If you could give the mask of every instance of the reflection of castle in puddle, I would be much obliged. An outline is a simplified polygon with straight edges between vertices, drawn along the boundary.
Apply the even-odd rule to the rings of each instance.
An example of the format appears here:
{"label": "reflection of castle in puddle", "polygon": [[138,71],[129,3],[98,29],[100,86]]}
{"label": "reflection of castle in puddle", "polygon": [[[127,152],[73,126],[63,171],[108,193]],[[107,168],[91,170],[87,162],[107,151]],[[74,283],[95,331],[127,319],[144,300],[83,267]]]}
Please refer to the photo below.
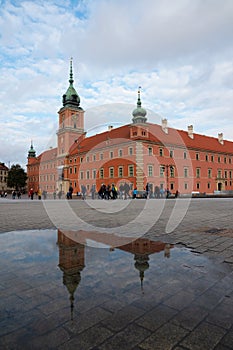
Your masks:
{"label": "reflection of castle in puddle", "polygon": [[97,246],[109,246],[110,251],[114,251],[115,247],[120,250],[134,254],[135,266],[139,273],[142,291],[143,289],[144,272],[149,268],[149,255],[164,251],[164,257],[170,258],[170,250],[174,246],[169,244],[158,241],[154,241],[144,238],[139,238],[135,240],[131,237],[121,237],[98,232],[76,231],[64,231],[58,230],[58,236],[57,243],[59,247],[59,267],[63,273],[63,283],[66,287],[70,295],[71,319],[73,319],[74,297],[75,292],[81,280],[81,272],[85,266],[85,245],[89,242],[95,242]]}
{"label": "reflection of castle in puddle", "polygon": [[72,240],[59,230],[58,231],[58,238],[57,243],[59,247],[59,267],[63,273],[63,283],[66,287],[70,295],[71,319],[73,319],[74,294],[81,280],[81,272],[85,266],[85,246],[76,242]]}

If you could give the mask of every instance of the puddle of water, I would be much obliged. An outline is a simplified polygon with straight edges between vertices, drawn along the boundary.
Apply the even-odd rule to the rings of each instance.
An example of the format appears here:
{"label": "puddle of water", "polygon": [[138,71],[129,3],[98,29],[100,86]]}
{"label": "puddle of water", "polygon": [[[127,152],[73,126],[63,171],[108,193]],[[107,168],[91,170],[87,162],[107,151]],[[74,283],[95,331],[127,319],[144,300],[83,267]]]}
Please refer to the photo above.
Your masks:
{"label": "puddle of water", "polygon": [[[197,256],[185,248],[178,248],[165,242],[158,242],[142,238],[130,242],[122,240],[122,245],[112,246],[108,236],[96,233],[48,230],[13,232],[0,235],[0,345],[19,348],[21,343],[24,349],[28,347],[39,348],[47,342],[51,342],[51,347],[57,347],[70,342],[73,338],[97,325],[106,330],[106,339],[126,327],[134,321],[142,325],[148,312],[161,305],[167,306],[173,316],[185,307],[190,306],[203,293],[220,279],[225,276],[224,271],[214,269],[209,260],[202,256]],[[79,243],[81,235],[84,244]],[[63,337],[56,336],[59,331]],[[99,341],[93,338],[93,342]]]}

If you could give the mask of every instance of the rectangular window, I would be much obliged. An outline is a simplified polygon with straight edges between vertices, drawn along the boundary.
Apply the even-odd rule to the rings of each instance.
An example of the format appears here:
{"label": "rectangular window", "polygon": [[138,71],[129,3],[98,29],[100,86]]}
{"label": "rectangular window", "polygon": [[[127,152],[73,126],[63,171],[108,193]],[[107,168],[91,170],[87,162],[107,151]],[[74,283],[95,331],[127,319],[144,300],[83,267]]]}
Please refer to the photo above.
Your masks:
{"label": "rectangular window", "polygon": [[111,167],[109,169],[109,177],[112,178],[114,177],[114,169],[115,168]]}
{"label": "rectangular window", "polygon": [[111,160],[114,156],[113,151],[111,151],[110,154],[110,155]]}
{"label": "rectangular window", "polygon": [[70,166],[69,171],[70,169],[69,173],[72,174],[72,168]]}
{"label": "rectangular window", "polygon": [[84,178],[84,172],[82,170],[80,173],[80,179],[83,180]]}
{"label": "rectangular window", "polygon": [[96,179],[96,169],[94,169],[92,175],[93,173],[93,179]]}
{"label": "rectangular window", "polygon": [[77,172],[77,168],[75,166],[74,168],[74,174],[78,173]]}
{"label": "rectangular window", "polygon": [[103,179],[104,177],[104,169],[102,168],[100,168],[100,178]]}
{"label": "rectangular window", "polygon": [[187,178],[188,176],[188,168],[184,168],[184,177]]}
{"label": "rectangular window", "polygon": [[148,150],[148,155],[151,156],[152,156],[152,147],[149,147]]}
{"label": "rectangular window", "polygon": [[159,154],[162,158],[163,154],[163,148],[159,148]]}
{"label": "rectangular window", "polygon": [[219,155],[218,157],[218,161],[220,164],[221,160],[221,157]]}
{"label": "rectangular window", "polygon": [[122,158],[123,153],[122,149],[120,149],[118,153],[120,158],[121,156]]}
{"label": "rectangular window", "polygon": [[170,150],[170,158],[173,158],[174,154],[174,151],[172,150]]}
{"label": "rectangular window", "polygon": [[184,189],[187,190],[188,188],[188,183],[184,183]]}
{"label": "rectangular window", "polygon": [[199,153],[196,153],[196,160],[199,160],[200,158]]}
{"label": "rectangular window", "polygon": [[90,179],[90,171],[88,169],[86,173],[86,178],[89,179]]}
{"label": "rectangular window", "polygon": [[212,178],[212,169],[210,167],[208,170],[208,178]]}
{"label": "rectangular window", "polygon": [[199,178],[200,178],[201,169],[200,168],[196,168],[196,177]]}
{"label": "rectangular window", "polygon": [[170,177],[174,178],[175,176],[175,170],[173,166],[171,166],[170,169]]}
{"label": "rectangular window", "polygon": [[222,178],[222,171],[220,170],[218,170],[218,178]]}
{"label": "rectangular window", "polygon": [[129,147],[129,155],[133,155],[133,148],[131,147]]}
{"label": "rectangular window", "polygon": [[214,157],[215,156],[211,155],[211,162],[214,162]]}
{"label": "rectangular window", "polygon": [[160,166],[160,177],[164,177],[165,169],[165,167],[164,166]]}
{"label": "rectangular window", "polygon": [[119,166],[118,169],[118,177],[123,177],[123,166]]}
{"label": "rectangular window", "polygon": [[224,174],[226,180],[227,178],[227,171],[224,171]]}
{"label": "rectangular window", "polygon": [[187,154],[188,153],[184,152],[184,159],[187,159]]}
{"label": "rectangular window", "polygon": [[199,191],[200,187],[200,183],[197,183],[197,188]]}
{"label": "rectangular window", "polygon": [[148,165],[148,176],[151,177],[153,176],[153,165]]}
{"label": "rectangular window", "polygon": [[96,155],[93,155],[93,160],[95,163],[96,159]]}
{"label": "rectangular window", "polygon": [[128,168],[128,175],[129,177],[133,177],[134,175],[134,165],[129,165]]}
{"label": "rectangular window", "polygon": [[211,187],[211,185],[208,181],[207,188],[210,189]]}
{"label": "rectangular window", "polygon": [[228,158],[224,157],[224,163],[227,163],[227,159]]}
{"label": "rectangular window", "polygon": [[207,162],[208,162],[208,155],[207,153],[205,157]]}
{"label": "rectangular window", "polygon": [[231,180],[232,176],[232,171],[230,169],[229,173],[229,177]]}

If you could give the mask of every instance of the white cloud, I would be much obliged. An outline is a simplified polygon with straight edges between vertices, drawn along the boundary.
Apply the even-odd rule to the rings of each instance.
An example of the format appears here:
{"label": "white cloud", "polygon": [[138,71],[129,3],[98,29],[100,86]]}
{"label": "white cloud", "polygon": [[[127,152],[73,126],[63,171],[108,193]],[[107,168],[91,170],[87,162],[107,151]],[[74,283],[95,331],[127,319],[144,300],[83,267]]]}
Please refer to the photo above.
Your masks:
{"label": "white cloud", "polygon": [[[233,105],[233,66],[232,62],[233,2],[229,0],[195,0],[177,0],[172,2],[168,0],[123,1],[117,0],[62,1],[26,0],[16,1],[1,1],[0,17],[1,73],[0,88],[0,137],[4,140],[5,150],[0,147],[0,161],[26,163],[27,152],[32,138],[38,155],[45,148],[56,128],[57,112],[62,104],[62,95],[68,87],[70,55],[74,57],[74,71],[75,87],[80,96],[82,106],[86,111],[86,128],[89,129],[98,123],[109,124],[113,119],[121,123],[131,122],[131,113],[136,103],[138,86],[142,85],[142,101],[144,108],[154,111],[147,116],[150,121],[159,122],[159,116],[168,117],[169,124],[180,129],[186,129],[188,124],[194,124],[194,131],[215,136],[221,131],[227,139],[233,139],[232,133],[233,125],[232,115]],[[90,116],[95,113],[95,119]]]}

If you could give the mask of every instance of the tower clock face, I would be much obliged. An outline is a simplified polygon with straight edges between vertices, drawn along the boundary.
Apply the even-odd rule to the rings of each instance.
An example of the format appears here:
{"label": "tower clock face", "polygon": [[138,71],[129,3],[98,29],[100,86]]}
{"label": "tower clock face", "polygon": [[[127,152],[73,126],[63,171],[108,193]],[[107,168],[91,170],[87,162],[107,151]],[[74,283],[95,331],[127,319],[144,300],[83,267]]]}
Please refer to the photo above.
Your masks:
{"label": "tower clock face", "polygon": [[72,117],[73,121],[77,121],[78,118],[78,114],[76,114],[72,115]]}

